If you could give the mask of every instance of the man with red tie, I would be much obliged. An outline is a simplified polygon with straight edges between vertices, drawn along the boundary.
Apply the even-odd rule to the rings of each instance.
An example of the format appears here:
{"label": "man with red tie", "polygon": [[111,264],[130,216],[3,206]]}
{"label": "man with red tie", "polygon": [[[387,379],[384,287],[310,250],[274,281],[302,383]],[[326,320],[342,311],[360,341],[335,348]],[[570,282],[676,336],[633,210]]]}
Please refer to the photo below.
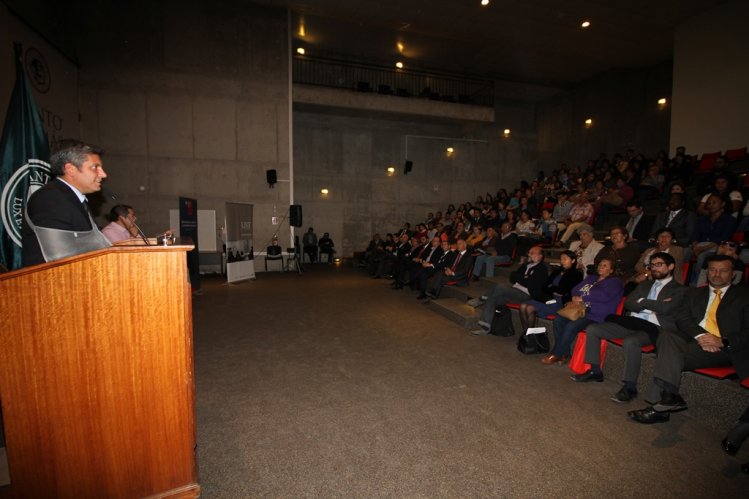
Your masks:
{"label": "man with red tie", "polygon": [[687,409],[686,401],[679,395],[680,380],[682,371],[708,367],[734,366],[740,379],[749,378],[749,289],[739,285],[732,285],[733,261],[728,255],[715,255],[708,259],[708,286],[690,289],[685,297],[684,304],[676,320],[677,331],[661,333],[657,342],[658,355],[654,370],[654,377],[649,386],[645,401],[654,404],[641,410],[628,412],[629,417],[640,423],[649,424],[669,421],[670,413]]}
{"label": "man with red tie", "polygon": [[448,282],[455,282],[459,285],[465,285],[468,281],[469,273],[473,264],[473,257],[467,250],[467,242],[460,237],[457,241],[457,255],[451,266],[444,268],[443,272],[434,276],[429,280],[426,292],[426,295],[431,298],[437,298],[443,286]]}

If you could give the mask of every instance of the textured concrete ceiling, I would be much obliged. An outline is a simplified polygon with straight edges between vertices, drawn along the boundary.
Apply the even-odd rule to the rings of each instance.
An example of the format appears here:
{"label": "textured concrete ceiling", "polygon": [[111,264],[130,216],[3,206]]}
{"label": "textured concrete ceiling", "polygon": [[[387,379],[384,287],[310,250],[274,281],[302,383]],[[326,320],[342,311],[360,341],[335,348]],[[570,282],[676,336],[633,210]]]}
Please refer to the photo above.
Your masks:
{"label": "textured concrete ceiling", "polygon": [[[649,66],[672,59],[674,28],[685,20],[727,0],[491,0],[489,6],[483,8],[478,0],[253,0],[254,3],[291,8],[295,45],[304,44],[309,53],[337,54],[389,65],[399,58],[410,67],[430,68],[493,78],[555,86],[565,86],[611,69]],[[581,29],[581,22],[588,19],[593,23],[589,29]],[[304,36],[299,34],[302,24]]]}

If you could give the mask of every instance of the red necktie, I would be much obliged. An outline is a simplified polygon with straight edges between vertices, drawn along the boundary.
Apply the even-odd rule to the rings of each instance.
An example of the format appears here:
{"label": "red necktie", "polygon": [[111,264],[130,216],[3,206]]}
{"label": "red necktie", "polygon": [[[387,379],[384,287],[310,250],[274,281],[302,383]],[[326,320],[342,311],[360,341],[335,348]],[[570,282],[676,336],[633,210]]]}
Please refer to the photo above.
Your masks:
{"label": "red necktie", "polygon": [[458,254],[454,263],[451,268],[454,271],[457,267],[459,262],[460,262],[462,255],[463,254],[459,253]]}

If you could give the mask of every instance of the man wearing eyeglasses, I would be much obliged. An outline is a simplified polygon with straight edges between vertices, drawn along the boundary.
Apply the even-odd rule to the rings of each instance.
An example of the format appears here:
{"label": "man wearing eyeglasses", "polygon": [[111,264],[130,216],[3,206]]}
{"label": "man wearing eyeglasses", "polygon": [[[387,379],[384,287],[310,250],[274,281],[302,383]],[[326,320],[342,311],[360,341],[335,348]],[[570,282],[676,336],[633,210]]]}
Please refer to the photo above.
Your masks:
{"label": "man wearing eyeglasses", "polygon": [[657,342],[658,356],[655,365],[653,378],[646,394],[646,401],[652,404],[643,409],[629,412],[628,416],[636,422],[650,424],[669,421],[671,413],[687,409],[687,403],[679,394],[682,371],[708,367],[734,367],[740,380],[749,377],[749,289],[730,283],[733,276],[733,259],[726,255],[714,255],[708,258],[707,279],[709,285],[699,288],[690,288],[686,293],[676,319],[676,330],[660,333]]}
{"label": "man wearing eyeglasses", "polygon": [[678,311],[681,306],[686,288],[680,284],[673,278],[675,263],[673,256],[665,252],[657,252],[651,256],[644,280],[629,294],[625,303],[626,316],[609,316],[605,322],[592,324],[587,327],[585,357],[585,362],[591,364],[591,369],[582,374],[573,375],[571,379],[576,382],[603,381],[603,374],[600,367],[600,343],[602,339],[623,339],[623,350],[625,359],[622,388],[610,398],[616,403],[628,403],[637,396],[637,382],[641,365],[641,350],[643,346],[655,344],[661,331],[675,329],[675,319]]}

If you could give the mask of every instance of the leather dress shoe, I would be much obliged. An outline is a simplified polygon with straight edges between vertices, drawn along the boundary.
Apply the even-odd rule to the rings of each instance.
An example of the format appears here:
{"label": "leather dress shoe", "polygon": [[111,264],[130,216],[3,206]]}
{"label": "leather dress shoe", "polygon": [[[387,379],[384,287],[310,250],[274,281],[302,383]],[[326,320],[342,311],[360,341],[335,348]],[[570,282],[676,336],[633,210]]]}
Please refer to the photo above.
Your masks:
{"label": "leather dress shoe", "polygon": [[637,390],[630,390],[625,384],[618,392],[611,397],[611,400],[618,403],[625,403],[630,401],[637,397]]}
{"label": "leather dress shoe", "polygon": [[547,355],[541,359],[541,362],[546,365],[549,365],[557,363],[564,362],[564,358],[568,356],[558,356],[554,354],[549,354]]}
{"label": "leather dress shoe", "polygon": [[676,412],[685,410],[688,408],[685,400],[680,395],[664,391],[660,401],[653,405],[654,410],[661,412]]}
{"label": "leather dress shoe", "polygon": [[603,372],[594,373],[592,370],[588,370],[581,374],[574,374],[569,377],[576,382],[591,382],[589,381],[604,382]]}
{"label": "leather dress shoe", "polygon": [[749,436],[749,422],[741,422],[733,428],[721,442],[722,448],[728,455],[736,455],[743,443]]}
{"label": "leather dress shoe", "polygon": [[658,412],[651,406],[644,409],[633,411],[627,413],[630,419],[642,424],[651,424],[667,422],[670,420],[670,412]]}

